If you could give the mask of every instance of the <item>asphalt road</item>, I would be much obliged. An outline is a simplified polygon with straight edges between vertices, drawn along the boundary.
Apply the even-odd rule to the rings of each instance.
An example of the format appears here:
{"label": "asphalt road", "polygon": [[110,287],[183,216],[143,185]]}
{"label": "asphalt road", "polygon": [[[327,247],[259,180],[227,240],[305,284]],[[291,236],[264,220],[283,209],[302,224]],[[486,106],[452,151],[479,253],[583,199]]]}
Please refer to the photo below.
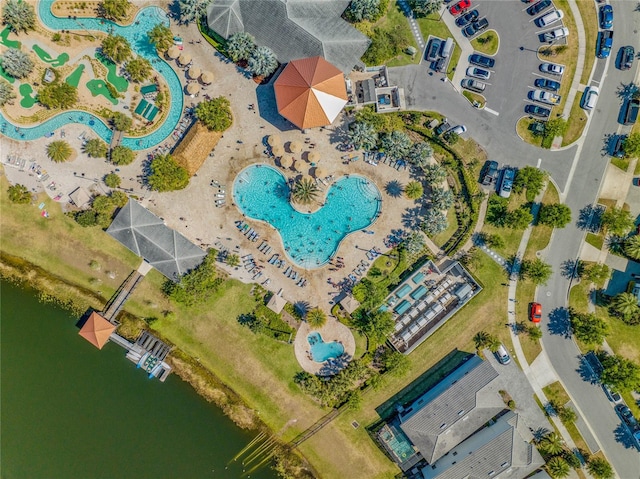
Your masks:
{"label": "asphalt road", "polygon": [[[524,100],[539,61],[534,51],[540,44],[536,36],[538,29],[528,23],[532,18],[522,11],[523,5],[517,1],[501,2],[479,1],[478,8],[500,34],[501,44],[497,54],[495,72],[487,89],[488,106],[499,115],[475,109],[439,74],[430,74],[425,64],[390,69],[391,82],[404,88],[408,109],[435,110],[447,116],[453,124],[466,124],[469,134],[485,148],[491,160],[519,167],[529,165],[538,166],[548,171],[558,186],[566,203],[573,211],[574,222],[553,235],[546,261],[552,265],[554,273],[547,285],[538,289],[538,299],[547,317],[542,342],[551,362],[577,407],[621,479],[640,479],[640,453],[632,445],[628,434],[599,385],[593,384],[580,358],[580,352],[569,334],[566,311],[570,281],[561,274],[565,261],[577,259],[586,232],[579,227],[580,212],[596,202],[608,160],[604,149],[611,134],[629,133],[630,128],[617,124],[622,101],[617,93],[620,88],[637,77],[640,61],[636,60],[633,70],[622,72],[615,68],[615,56],[622,45],[632,45],[640,51],[640,12],[634,12],[638,1],[611,1],[615,11],[614,46],[610,61],[597,59],[592,84],[601,88],[599,100],[588,121],[587,133],[577,145],[558,151],[543,150],[524,143],[515,135],[515,122],[523,113]],[[458,68],[466,68],[466,62],[462,58]]]}

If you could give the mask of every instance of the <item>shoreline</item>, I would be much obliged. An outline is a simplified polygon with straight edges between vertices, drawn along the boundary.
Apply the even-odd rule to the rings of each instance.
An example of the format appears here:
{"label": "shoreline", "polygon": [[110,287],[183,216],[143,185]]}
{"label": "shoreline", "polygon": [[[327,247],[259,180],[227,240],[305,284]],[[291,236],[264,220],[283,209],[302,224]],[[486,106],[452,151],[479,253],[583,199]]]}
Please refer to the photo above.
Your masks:
{"label": "shoreline", "polygon": [[[239,428],[269,434],[278,444],[278,450],[274,457],[279,464],[284,466],[289,473],[297,472],[305,475],[292,477],[318,477],[310,464],[299,451],[292,450],[286,443],[282,443],[276,438],[275,434],[241,398],[231,387],[224,383],[211,371],[202,365],[197,359],[188,355],[149,326],[147,322],[125,310],[121,314],[122,323],[120,327],[129,331],[150,330],[173,346],[167,360],[179,378],[190,385],[196,394],[217,407]],[[36,294],[39,301],[52,303],[76,315],[81,315],[89,308],[101,309],[107,299],[79,285],[70,282],[18,256],[11,255],[0,249],[0,280],[12,283],[23,289],[32,289]],[[70,296],[63,298],[58,291],[64,291]],[[130,339],[135,339],[132,335],[124,333]]]}

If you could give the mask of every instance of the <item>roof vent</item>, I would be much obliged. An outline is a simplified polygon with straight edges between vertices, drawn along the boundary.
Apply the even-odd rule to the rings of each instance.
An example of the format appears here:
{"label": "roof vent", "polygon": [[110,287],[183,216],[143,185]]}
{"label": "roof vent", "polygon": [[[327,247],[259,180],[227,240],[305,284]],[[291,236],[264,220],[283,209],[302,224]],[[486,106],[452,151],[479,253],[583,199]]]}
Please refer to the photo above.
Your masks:
{"label": "roof vent", "polygon": [[464,410],[460,410],[458,413],[459,416],[463,415],[465,411]]}
{"label": "roof vent", "polygon": [[505,462],[501,464],[502,469],[503,468],[507,466],[508,464],[508,462]]}
{"label": "roof vent", "polygon": [[440,427],[440,429],[444,429],[447,425],[446,423],[442,423]]}
{"label": "roof vent", "polygon": [[495,474],[495,470],[494,472],[493,470],[488,473],[489,476],[493,476]]}

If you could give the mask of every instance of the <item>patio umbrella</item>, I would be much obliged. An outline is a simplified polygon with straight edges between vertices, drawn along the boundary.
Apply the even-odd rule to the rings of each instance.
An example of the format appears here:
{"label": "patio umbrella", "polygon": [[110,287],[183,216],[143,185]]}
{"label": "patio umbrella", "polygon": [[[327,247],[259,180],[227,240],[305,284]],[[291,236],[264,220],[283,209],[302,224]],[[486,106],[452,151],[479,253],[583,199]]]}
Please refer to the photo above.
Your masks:
{"label": "patio umbrella", "polygon": [[192,66],[188,71],[188,75],[190,78],[195,80],[196,79],[201,75],[201,69],[198,67]]}
{"label": "patio umbrella", "polygon": [[318,167],[315,168],[314,176],[317,178],[321,178],[327,176],[327,173],[324,168]]}
{"label": "patio umbrella", "polygon": [[320,157],[319,153],[315,152],[309,152],[307,156],[308,161],[311,162],[316,162],[318,161]]}
{"label": "patio umbrella", "polygon": [[174,47],[169,48],[166,53],[167,55],[170,59],[174,59],[178,57],[180,55],[180,51],[178,47],[176,46],[172,46]]}
{"label": "patio umbrella", "polygon": [[208,71],[203,71],[200,77],[200,80],[202,83],[207,85],[212,83],[214,77],[212,73]]}
{"label": "patio umbrella", "polygon": [[185,66],[190,63],[192,59],[191,55],[190,55],[186,53],[182,53],[178,58],[178,63],[183,66]]}
{"label": "patio umbrella", "polygon": [[286,156],[284,156],[280,158],[280,162],[281,166],[285,168],[289,168],[292,166],[293,162],[293,161],[292,157]]}
{"label": "patio umbrella", "polygon": [[273,146],[271,150],[274,156],[282,156],[284,153],[284,147],[283,149],[282,145],[276,144],[278,145]]}
{"label": "patio umbrella", "polygon": [[186,89],[189,95],[193,95],[197,94],[200,90],[200,88],[198,84],[196,83],[189,83]]}
{"label": "patio umbrella", "polygon": [[281,138],[277,135],[270,135],[267,139],[268,144],[271,146],[281,145]]}
{"label": "patio umbrella", "polygon": [[293,153],[297,153],[301,151],[302,149],[300,142],[296,141],[291,141],[289,144],[289,150]]}

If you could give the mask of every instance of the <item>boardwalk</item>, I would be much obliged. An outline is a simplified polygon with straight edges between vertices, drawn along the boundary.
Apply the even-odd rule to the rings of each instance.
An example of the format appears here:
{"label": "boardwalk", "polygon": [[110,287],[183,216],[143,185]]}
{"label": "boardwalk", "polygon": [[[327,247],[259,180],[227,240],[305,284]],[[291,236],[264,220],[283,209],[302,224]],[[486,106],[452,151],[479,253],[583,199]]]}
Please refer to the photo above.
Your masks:
{"label": "boardwalk", "polygon": [[139,271],[133,271],[126,280],[125,280],[107,305],[103,313],[103,317],[113,324],[116,317],[131,293],[141,280],[142,280],[143,276]]}

